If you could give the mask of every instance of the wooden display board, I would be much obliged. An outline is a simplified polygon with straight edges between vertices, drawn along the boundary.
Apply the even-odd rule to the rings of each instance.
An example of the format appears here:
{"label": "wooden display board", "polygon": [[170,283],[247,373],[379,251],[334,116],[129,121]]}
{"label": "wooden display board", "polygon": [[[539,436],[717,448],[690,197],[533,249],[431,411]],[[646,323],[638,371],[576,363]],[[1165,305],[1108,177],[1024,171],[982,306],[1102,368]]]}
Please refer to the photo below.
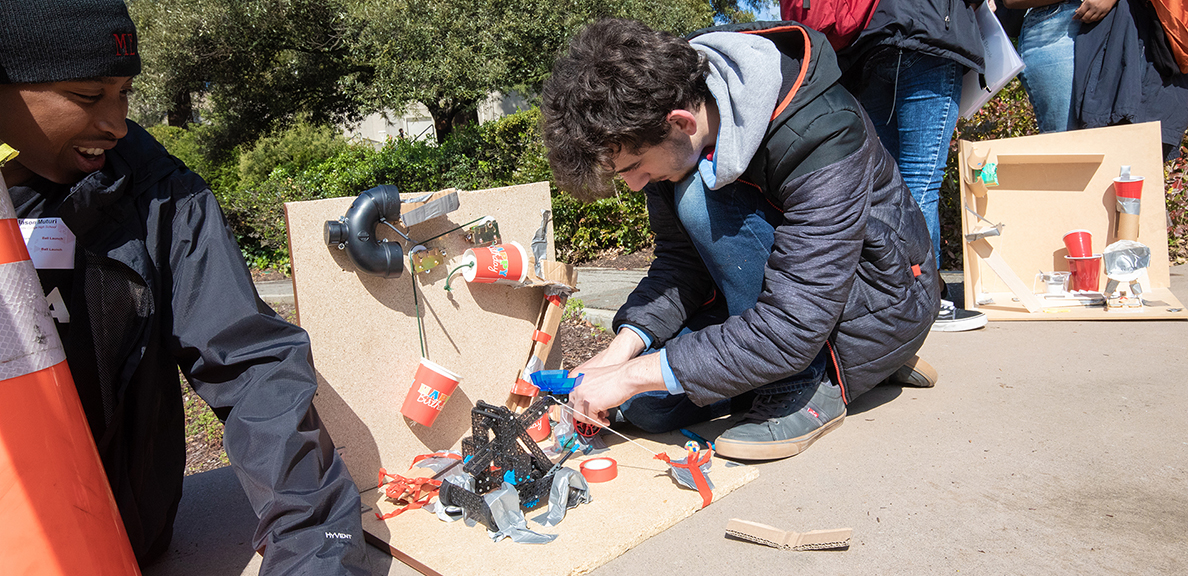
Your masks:
{"label": "wooden display board", "polygon": [[[378,468],[403,469],[417,455],[445,449],[459,449],[461,439],[470,434],[470,412],[477,400],[503,405],[513,383],[527,361],[543,299],[543,289],[490,284],[467,284],[459,273],[450,280],[451,292],[444,290],[447,273],[470,245],[461,229],[425,244],[428,249],[445,249],[447,262],[425,273],[413,274],[407,268],[399,278],[389,279],[358,273],[344,251],[326,245],[323,232],[325,222],[344,215],[355,198],[339,198],[286,204],[298,321],[310,336],[320,386],[314,403],[329,427],[350,472],[361,490],[376,487]],[[528,248],[542,221],[541,211],[551,206],[547,182],[491,190],[459,192],[460,209],[409,228],[395,224],[415,241],[430,238],[487,215],[496,218],[504,242],[516,241]],[[418,325],[418,308],[428,358],[461,376],[460,384],[431,428],[417,424],[399,412],[422,353]],[[402,244],[406,255],[414,246],[381,223],[376,230],[378,236]],[[553,258],[552,234],[548,234],[548,260]],[[550,366],[560,366],[559,349]]]}
{"label": "wooden display board", "polygon": [[[597,455],[617,459],[619,475],[614,481],[591,485],[592,502],[570,510],[559,527],[542,528],[530,521],[529,528],[560,536],[551,544],[526,546],[509,541],[492,542],[483,526],[467,527],[461,522],[446,524],[424,510],[415,510],[380,522],[374,513],[391,511],[391,504],[380,499],[377,476],[380,467],[397,474],[407,470],[415,456],[445,449],[459,449],[461,440],[471,432],[471,410],[478,399],[501,405],[528,358],[544,298],[543,289],[465,283],[460,273],[450,281],[451,292],[444,291],[447,274],[469,245],[461,229],[425,244],[428,249],[444,249],[449,262],[423,273],[388,279],[358,273],[344,252],[324,243],[324,224],[345,214],[354,198],[286,203],[298,320],[310,335],[320,385],[314,401],[363,496],[363,525],[369,541],[425,574],[540,574],[573,575],[586,573],[700,509],[703,501],[697,492],[679,487],[667,474],[667,467],[648,452],[668,452],[673,459],[683,458],[685,437],[674,434],[639,440],[647,449],[607,436],[610,452]],[[528,247],[551,201],[547,182],[492,190],[459,193],[459,210],[407,228],[395,225],[414,240],[431,238],[486,215],[496,218],[504,242],[515,240]],[[431,429],[403,417],[399,409],[421,355],[418,309],[428,358],[461,375],[461,382]],[[715,500],[759,476],[758,469],[715,460],[710,474]],[[376,235],[404,246],[406,254],[415,245],[381,224]],[[720,420],[704,426],[701,433],[713,438],[728,423]],[[553,348],[545,367],[554,368],[560,365],[560,347]],[[575,456],[566,465],[576,470],[583,459]],[[527,513],[529,520],[548,511],[543,508]],[[553,258],[552,233],[547,253]]]}
{"label": "wooden display board", "polygon": [[[965,297],[966,307],[984,312],[990,320],[1188,319],[1188,313],[1170,291],[1160,125],[1156,122],[980,142],[960,141],[959,166],[961,186]],[[1042,300],[1043,285],[1032,285],[1037,272],[1068,271],[1063,235],[1074,228],[1090,230],[1095,255],[1117,239],[1114,181],[1123,165],[1131,165],[1131,174],[1144,177],[1139,241],[1151,248],[1151,263],[1142,280],[1144,306],[1140,312],[1107,311],[1102,307],[1058,307]],[[983,186],[974,169],[984,164],[996,163],[998,186]],[[1002,225],[999,234],[992,232],[993,225]],[[1107,280],[1102,271],[1101,288]]]}

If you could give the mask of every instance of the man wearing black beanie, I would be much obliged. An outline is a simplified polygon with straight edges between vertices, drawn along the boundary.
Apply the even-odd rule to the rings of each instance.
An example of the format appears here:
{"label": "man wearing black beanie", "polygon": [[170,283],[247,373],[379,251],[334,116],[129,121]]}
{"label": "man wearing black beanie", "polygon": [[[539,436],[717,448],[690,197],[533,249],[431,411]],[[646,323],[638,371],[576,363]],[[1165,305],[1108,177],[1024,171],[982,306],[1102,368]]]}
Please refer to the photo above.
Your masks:
{"label": "man wearing black beanie", "polygon": [[136,31],[122,0],[3,0],[0,9],[0,139],[21,153],[2,168],[18,217],[59,226],[73,255],[40,265],[37,273],[49,298],[78,392],[133,548],[142,566],[168,549],[181,492],[185,460],[183,404],[177,378],[177,368],[225,424],[224,444],[231,464],[260,520],[253,543],[264,556],[261,574],[367,574],[358,492],[311,402],[317,385],[306,332],[280,319],[257,295],[240,251],[207,184],[126,117],[132,78],[141,71]]}

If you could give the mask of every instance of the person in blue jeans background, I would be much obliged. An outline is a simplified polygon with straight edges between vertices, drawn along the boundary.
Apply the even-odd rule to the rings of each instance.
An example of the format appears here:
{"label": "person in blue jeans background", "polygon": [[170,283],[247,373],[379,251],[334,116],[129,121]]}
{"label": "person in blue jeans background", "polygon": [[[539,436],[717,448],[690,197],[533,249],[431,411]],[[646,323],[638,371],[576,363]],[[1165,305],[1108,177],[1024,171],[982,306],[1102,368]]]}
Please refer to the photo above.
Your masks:
{"label": "person in blue jeans background", "polygon": [[1075,39],[1083,23],[1098,22],[1115,7],[1117,0],[1090,0],[1086,3],[1079,0],[1002,0],[1005,7],[1015,9],[1027,9],[1019,35],[1018,43],[1020,56],[1025,65],[1021,79],[1035,113],[1041,132],[1061,132],[1077,128],[1072,110]]}
{"label": "person in blue jeans background", "polygon": [[[881,141],[895,159],[904,180],[925,217],[939,270],[941,255],[939,208],[939,193],[948,156],[949,145],[958,119],[963,77],[967,70],[983,71],[983,47],[974,12],[980,1],[948,0],[920,0],[892,1],[884,0],[877,5],[867,26],[849,46],[839,51],[839,62],[846,74],[844,83],[857,97],[870,116]],[[987,321],[983,313],[958,308],[946,299],[932,329],[938,331],[961,331],[984,327]]]}
{"label": "person in blue jeans background", "polygon": [[1147,0],[1007,0],[1004,5],[1014,9],[1026,8],[1019,36],[1020,54],[1026,66],[1022,78],[1042,131],[1052,132],[1154,121],[1160,121],[1164,160],[1169,161],[1177,157],[1188,125],[1188,78],[1175,60],[1158,14]]}

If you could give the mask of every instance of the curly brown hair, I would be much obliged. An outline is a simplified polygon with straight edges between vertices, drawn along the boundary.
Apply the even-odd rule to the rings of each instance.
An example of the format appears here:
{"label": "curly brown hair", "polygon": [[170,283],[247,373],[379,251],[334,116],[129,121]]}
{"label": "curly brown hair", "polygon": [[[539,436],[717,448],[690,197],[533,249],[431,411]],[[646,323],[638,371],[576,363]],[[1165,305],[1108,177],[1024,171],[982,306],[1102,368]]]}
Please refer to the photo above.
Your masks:
{"label": "curly brown hair", "polygon": [[604,19],[589,25],[571,40],[567,53],[557,59],[542,91],[542,134],[557,185],[581,200],[588,201],[613,195],[613,157],[622,150],[635,154],[663,142],[669,134],[668,115],[672,110],[697,108],[709,98],[709,91],[705,79],[708,69],[706,58],[693,49],[686,40],[658,31],[632,20]]}

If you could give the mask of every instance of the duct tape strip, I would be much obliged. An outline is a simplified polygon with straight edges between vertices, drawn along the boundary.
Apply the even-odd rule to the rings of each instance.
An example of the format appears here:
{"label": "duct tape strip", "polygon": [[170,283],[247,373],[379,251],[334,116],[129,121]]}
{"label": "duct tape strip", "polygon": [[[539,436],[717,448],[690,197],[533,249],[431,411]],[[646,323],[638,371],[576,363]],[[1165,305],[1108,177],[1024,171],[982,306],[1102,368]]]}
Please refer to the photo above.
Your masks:
{"label": "duct tape strip", "polygon": [[1139,215],[1141,212],[1141,199],[1135,198],[1129,198],[1118,196],[1116,199],[1117,211],[1123,213],[1128,214]]}
{"label": "duct tape strip", "polygon": [[535,330],[531,339],[542,344],[547,344],[551,341],[553,337],[549,334],[540,330]]}
{"label": "duct tape strip", "polygon": [[[422,223],[428,220],[457,210],[460,206],[458,194],[454,191],[427,202],[400,215],[401,222],[407,227]],[[424,197],[420,197],[416,199],[422,201]]]}
{"label": "duct tape strip", "polygon": [[580,468],[582,476],[590,483],[598,483],[610,481],[617,477],[617,462],[610,458],[604,457],[587,460],[581,464]]}

